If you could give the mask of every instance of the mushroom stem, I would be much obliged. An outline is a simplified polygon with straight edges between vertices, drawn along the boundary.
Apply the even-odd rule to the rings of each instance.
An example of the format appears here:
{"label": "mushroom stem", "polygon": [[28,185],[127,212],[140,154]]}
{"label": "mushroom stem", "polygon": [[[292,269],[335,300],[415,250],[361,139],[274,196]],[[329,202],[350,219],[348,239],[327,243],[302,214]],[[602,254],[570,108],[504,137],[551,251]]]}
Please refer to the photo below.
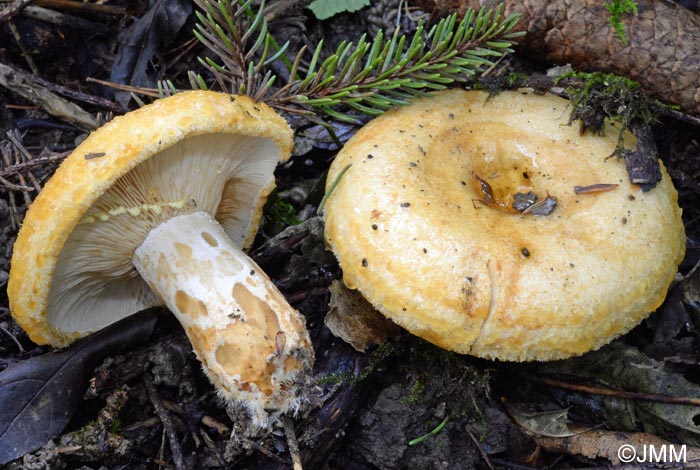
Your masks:
{"label": "mushroom stem", "polygon": [[299,406],[301,388],[308,378],[313,357],[313,352],[303,318],[287,302],[263,271],[229,239],[223,229],[207,212],[197,212],[171,218],[152,230],[133,254],[133,264],[144,279],[180,321],[204,370],[223,398],[244,405],[259,426],[267,426],[268,411],[283,413]]}

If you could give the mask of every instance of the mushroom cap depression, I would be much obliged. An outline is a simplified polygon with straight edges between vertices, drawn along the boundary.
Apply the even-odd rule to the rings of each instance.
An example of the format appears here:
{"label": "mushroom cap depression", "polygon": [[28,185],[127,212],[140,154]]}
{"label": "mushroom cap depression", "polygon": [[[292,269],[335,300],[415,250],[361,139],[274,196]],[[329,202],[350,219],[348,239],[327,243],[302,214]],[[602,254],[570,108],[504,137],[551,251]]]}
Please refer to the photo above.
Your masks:
{"label": "mushroom cap depression", "polygon": [[[608,123],[604,135],[580,135],[578,126],[568,125],[569,101],[551,95],[539,96],[531,92],[504,92],[490,98],[487,93],[449,90],[382,115],[361,129],[336,157],[328,176],[328,188],[347,164],[352,164],[327,199],[325,214],[325,240],[340,261],[346,286],[358,289],[378,310],[412,333],[446,349],[482,357],[516,361],[564,359],[599,347],[631,329],[661,304],[685,251],[685,239],[676,190],[662,165],[662,180],[647,193],[629,182],[624,160],[612,156],[620,129]],[[512,204],[532,197],[538,195],[538,204],[517,211]],[[624,144],[634,146],[635,138],[627,133]]]}
{"label": "mushroom cap depression", "polygon": [[293,145],[292,131],[284,120],[267,106],[245,97],[205,91],[189,91],[165,98],[119,117],[92,133],[62,164],[28,210],[14,247],[8,293],[13,316],[35,342],[62,346],[142,309],[163,304],[132,266],[132,255],[152,228],[178,215],[195,211],[209,212],[221,225],[237,247],[248,248],[258,227],[266,197],[274,187],[274,169],[279,162],[288,159]]}

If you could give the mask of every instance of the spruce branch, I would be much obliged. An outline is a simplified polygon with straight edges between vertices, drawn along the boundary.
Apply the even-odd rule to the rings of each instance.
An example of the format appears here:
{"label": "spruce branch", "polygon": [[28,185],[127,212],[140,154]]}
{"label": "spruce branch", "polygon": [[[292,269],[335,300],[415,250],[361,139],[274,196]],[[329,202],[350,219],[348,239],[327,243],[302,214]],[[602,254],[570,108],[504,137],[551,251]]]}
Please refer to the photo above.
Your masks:
{"label": "spruce branch", "polygon": [[[307,67],[301,66],[307,48],[300,50],[292,63],[287,62],[290,78],[286,84],[271,93],[275,78],[267,68],[271,62],[283,57],[287,44],[279,48],[267,30],[267,24],[262,14],[263,6],[253,7],[252,0],[195,0],[204,12],[197,13],[199,23],[195,32],[198,39],[221,60],[220,64],[209,58],[200,61],[210,71],[221,88],[262,100],[278,109],[303,115],[315,122],[321,122],[320,114],[345,122],[356,122],[347,109],[372,116],[377,115],[392,107],[406,104],[410,99],[426,95],[431,91],[445,89],[451,84],[466,82],[485,69],[492,66],[497,59],[510,52],[515,38],[523,34],[511,32],[518,20],[518,15],[503,16],[503,5],[493,9],[468,10],[460,21],[455,14],[441,20],[426,32],[422,22],[410,37],[397,31],[387,39],[381,29],[372,41],[364,34],[356,43],[343,41],[332,54],[323,58],[323,39],[313,50]],[[192,77],[190,81],[200,87],[205,83],[201,77]]]}
{"label": "spruce branch", "polygon": [[337,108],[341,105],[370,116],[378,115],[394,106],[406,104],[409,99],[425,95],[431,91],[445,89],[449,84],[465,82],[482,70],[493,65],[493,60],[511,52],[512,40],[521,33],[510,33],[519,18],[515,15],[502,18],[503,7],[494,9],[469,10],[460,22],[455,14],[443,19],[426,33],[422,22],[410,38],[397,31],[386,41],[381,30],[371,42],[363,35],[357,43],[342,42],[335,52],[320,62],[320,52],[323,46],[322,40],[314,52],[304,78],[295,79],[303,50],[298,54],[292,68],[289,82],[266,99],[269,105],[290,110],[296,108],[312,112],[320,112],[340,121],[355,122],[355,118]]}
{"label": "spruce branch", "polygon": [[[201,10],[196,12],[198,22],[194,31],[195,37],[220,60],[220,63],[209,57],[199,59],[200,63],[211,73],[221,89],[229,90],[233,93],[247,95],[257,100],[262,99],[273,84],[275,79],[270,71],[266,70],[267,65],[283,56],[288,44],[280,46],[268,31],[267,22],[264,16],[264,0],[253,9],[253,0],[194,0]],[[198,88],[205,88],[201,76],[189,81],[196,83]]]}

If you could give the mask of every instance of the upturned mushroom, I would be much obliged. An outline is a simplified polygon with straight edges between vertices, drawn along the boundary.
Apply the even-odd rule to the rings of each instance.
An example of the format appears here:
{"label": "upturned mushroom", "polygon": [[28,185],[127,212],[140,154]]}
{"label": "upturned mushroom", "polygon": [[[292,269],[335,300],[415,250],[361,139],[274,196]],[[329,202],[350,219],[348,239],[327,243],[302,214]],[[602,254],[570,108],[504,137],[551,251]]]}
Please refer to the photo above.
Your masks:
{"label": "upturned mushroom", "polygon": [[292,308],[263,271],[241,250],[250,247],[259,223],[265,199],[274,186],[275,165],[289,158],[293,142],[291,129],[281,117],[265,105],[245,97],[193,90],[165,98],[115,119],[93,133],[68,156],[28,210],[14,247],[8,291],[12,314],[34,342],[61,347],[133,313],[152,306],[167,305],[181,323],[204,370],[223,398],[246,406],[258,426],[268,425],[268,413],[282,413],[297,408],[313,359],[313,351],[302,316]]}
{"label": "upturned mushroom", "polygon": [[[360,291],[379,311],[414,334],[444,348],[481,357],[516,361],[560,359],[598,348],[631,329],[661,304],[685,251],[685,237],[675,189],[664,168],[658,186],[646,192],[629,181],[624,161],[612,157],[620,130],[608,122],[605,135],[579,135],[578,127],[567,125],[569,101],[552,95],[540,96],[528,91],[504,92],[490,98],[487,93],[448,90],[376,118],[357,133],[338,154],[329,171],[328,187],[346,170],[325,203],[325,238],[340,262],[346,286]],[[625,143],[632,146],[635,137],[625,133]]]}

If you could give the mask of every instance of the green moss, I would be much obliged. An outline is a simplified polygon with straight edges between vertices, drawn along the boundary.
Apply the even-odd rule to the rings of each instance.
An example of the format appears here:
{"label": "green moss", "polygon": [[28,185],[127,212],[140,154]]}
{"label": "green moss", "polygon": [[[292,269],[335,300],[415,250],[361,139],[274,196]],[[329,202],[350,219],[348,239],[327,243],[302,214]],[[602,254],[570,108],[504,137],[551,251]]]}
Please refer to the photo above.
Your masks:
{"label": "green moss", "polygon": [[624,45],[628,45],[628,40],[625,34],[625,26],[622,22],[622,16],[631,13],[638,14],[638,6],[636,1],[630,0],[612,0],[604,4],[605,8],[609,11],[610,15],[609,21],[611,26],[615,31],[617,36]]}
{"label": "green moss", "polygon": [[508,74],[507,81],[506,89],[511,89],[523,86],[523,84],[528,83],[530,76],[524,73],[520,72],[512,72]]}
{"label": "green moss", "polygon": [[569,121],[581,120],[581,133],[591,132],[600,134],[604,132],[606,118],[619,123],[618,145],[615,154],[619,156],[622,150],[623,133],[630,128],[633,121],[640,121],[646,126],[652,125],[664,105],[657,100],[647,96],[640,83],[621,76],[599,72],[588,73],[578,72],[571,72],[557,78],[556,83],[567,83],[567,92],[572,104],[572,110]]}
{"label": "green moss", "polygon": [[346,383],[352,383],[357,380],[353,374],[349,372],[342,372],[338,373],[327,374],[318,378],[317,381],[318,384],[323,386],[324,385],[331,384],[336,385]]}
{"label": "green moss", "polygon": [[365,379],[375,372],[383,362],[383,361],[397,353],[393,343],[387,342],[382,344],[372,353],[372,357],[369,366],[364,369],[358,376],[357,380],[361,381]]}
{"label": "green moss", "polygon": [[471,421],[483,419],[481,412],[485,398],[489,396],[492,377],[492,371],[475,366],[470,358],[459,354],[447,351],[426,343],[421,342],[412,345],[401,366],[401,374],[406,377],[404,387],[407,392],[401,401],[407,404],[426,404],[429,408],[445,402],[447,414],[456,419],[465,418]]}
{"label": "green moss", "polygon": [[280,198],[275,190],[268,200],[263,210],[264,218],[263,228],[268,235],[273,236],[290,226],[299,224],[301,221],[298,217],[294,206]]}
{"label": "green moss", "polygon": [[317,381],[319,385],[350,383],[357,383],[366,379],[378,369],[384,360],[397,353],[397,351],[392,342],[386,342],[375,349],[371,354],[368,364],[356,377],[350,372],[343,372],[328,374],[318,378]]}
{"label": "green moss", "polygon": [[122,423],[120,418],[116,418],[110,423],[109,428],[109,433],[114,434],[119,434],[121,430],[122,426]]}
{"label": "green moss", "polygon": [[423,394],[425,389],[425,385],[420,379],[416,379],[411,386],[410,390],[408,395],[401,400],[402,403],[407,404],[415,404],[421,401],[423,397]]}

